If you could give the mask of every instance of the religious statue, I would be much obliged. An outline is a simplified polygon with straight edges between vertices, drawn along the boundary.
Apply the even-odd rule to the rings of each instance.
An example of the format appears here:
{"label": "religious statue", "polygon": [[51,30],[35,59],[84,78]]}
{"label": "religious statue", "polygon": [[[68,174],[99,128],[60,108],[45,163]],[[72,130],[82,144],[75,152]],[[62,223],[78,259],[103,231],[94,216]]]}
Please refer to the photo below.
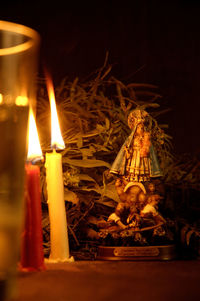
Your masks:
{"label": "religious statue", "polygon": [[115,187],[120,200],[113,213],[109,215],[107,221],[99,232],[99,236],[106,247],[112,244],[123,246],[151,246],[156,243],[162,244],[163,243],[168,244],[167,228],[165,218],[159,213],[159,205],[163,197],[157,190],[154,180],[162,177],[162,173],[152,141],[151,136],[151,131],[148,127],[149,115],[145,110],[139,109],[135,109],[128,115],[128,124],[131,130],[131,133],[123,144],[112,165],[110,173],[116,176]]}
{"label": "religious statue", "polygon": [[129,114],[128,119],[128,124],[131,130],[131,133],[126,140],[120,150],[111,168],[110,173],[117,174],[115,175],[121,176],[127,181],[145,182],[150,180],[150,178],[158,177],[162,176],[157,157],[152,143],[151,142],[151,134],[145,127],[149,114],[145,110],[135,109]]}

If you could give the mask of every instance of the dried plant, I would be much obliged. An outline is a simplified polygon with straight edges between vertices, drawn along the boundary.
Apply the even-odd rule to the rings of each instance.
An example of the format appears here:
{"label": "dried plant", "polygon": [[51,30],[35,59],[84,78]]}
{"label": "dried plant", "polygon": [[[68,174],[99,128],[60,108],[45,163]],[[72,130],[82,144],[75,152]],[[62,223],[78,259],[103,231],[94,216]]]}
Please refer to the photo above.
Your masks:
{"label": "dried plant", "polygon": [[[193,176],[195,168],[199,170],[200,164],[194,166],[188,162],[186,167],[185,162],[177,159],[172,152],[172,137],[167,134],[166,130],[168,126],[167,124],[158,124],[157,118],[160,114],[164,114],[168,110],[163,110],[160,104],[162,97],[157,91],[158,87],[156,86],[144,83],[133,83],[125,84],[111,75],[113,67],[108,64],[108,58],[107,55],[103,66],[95,72],[91,76],[87,82],[81,82],[77,77],[73,82],[69,82],[65,77],[57,88],[55,88],[56,99],[62,134],[66,147],[62,152],[63,162],[63,172],[65,191],[65,200],[71,205],[66,209],[69,226],[69,232],[72,236],[76,246],[80,245],[80,241],[84,239],[77,230],[81,226],[83,230],[86,225],[94,225],[97,221],[90,223],[90,216],[95,207],[97,218],[101,218],[105,209],[113,208],[118,200],[114,185],[114,180],[109,178],[108,172],[121,146],[130,133],[130,130],[127,123],[127,118],[130,111],[136,108],[146,109],[150,114],[149,130],[151,130],[153,143],[158,155],[161,167],[164,173],[164,182],[177,185],[184,180],[194,184],[198,181]],[[47,92],[44,80],[40,78],[38,85],[37,121],[43,153],[50,151],[50,110]],[[46,184],[44,163],[40,163],[41,173],[42,200],[45,205],[47,199]],[[48,224],[48,215],[44,216],[44,225]],[[98,207],[104,205],[103,209],[98,215]],[[95,235],[90,230],[90,235],[94,239]],[[48,238],[45,243],[48,245]],[[188,169],[192,170],[188,174]],[[86,206],[84,209],[80,206]]]}

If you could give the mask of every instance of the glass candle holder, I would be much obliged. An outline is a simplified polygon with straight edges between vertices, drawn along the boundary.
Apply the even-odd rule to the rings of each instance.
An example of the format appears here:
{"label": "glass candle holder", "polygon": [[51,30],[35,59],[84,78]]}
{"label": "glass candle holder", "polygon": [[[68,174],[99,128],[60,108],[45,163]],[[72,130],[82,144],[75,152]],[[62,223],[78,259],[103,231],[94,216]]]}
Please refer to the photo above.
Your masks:
{"label": "glass candle holder", "polygon": [[1,141],[0,154],[0,300],[5,300],[15,297],[17,265],[19,259],[21,235],[24,213],[24,187],[25,165],[27,150],[27,130],[29,106],[31,105],[34,109],[36,105],[36,80],[40,39],[39,34],[34,30],[23,25],[13,23],[4,21],[0,21],[0,137]]}

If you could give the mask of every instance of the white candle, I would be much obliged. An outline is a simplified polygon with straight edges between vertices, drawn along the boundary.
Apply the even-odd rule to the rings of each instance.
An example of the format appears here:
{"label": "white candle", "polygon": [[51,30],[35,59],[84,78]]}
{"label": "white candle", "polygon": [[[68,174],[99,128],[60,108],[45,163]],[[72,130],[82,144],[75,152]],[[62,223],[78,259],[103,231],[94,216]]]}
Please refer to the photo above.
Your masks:
{"label": "white candle", "polygon": [[64,149],[65,145],[61,133],[57,113],[53,85],[50,79],[48,77],[47,87],[50,101],[51,111],[51,144],[53,149],[53,153],[46,153],[46,161],[45,165],[46,169],[46,175],[48,198],[49,217],[50,223],[50,243],[51,247],[49,260],[53,262],[66,261],[70,261],[74,258],[70,258],[67,226],[67,222],[65,206],[64,193],[63,175],[62,166],[62,155],[56,152],[56,148]]}
{"label": "white candle", "polygon": [[46,171],[46,176],[48,196],[48,202],[50,225],[50,237],[51,247],[50,256],[50,260],[60,261],[64,261],[69,259],[69,248],[67,227],[67,223],[65,207],[64,194],[63,178],[62,171],[62,155],[54,150],[53,153],[46,153],[46,165],[45,163]]}

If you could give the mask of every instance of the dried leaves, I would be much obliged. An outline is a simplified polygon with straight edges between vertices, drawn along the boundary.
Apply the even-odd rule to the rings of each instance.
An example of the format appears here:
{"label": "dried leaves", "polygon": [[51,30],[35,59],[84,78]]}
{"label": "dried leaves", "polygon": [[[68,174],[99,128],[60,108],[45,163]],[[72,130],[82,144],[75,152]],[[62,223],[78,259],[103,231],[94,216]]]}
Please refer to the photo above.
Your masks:
{"label": "dried leaves", "polygon": [[[110,166],[114,160],[121,146],[130,132],[127,122],[127,117],[130,111],[139,107],[149,111],[150,115],[148,127],[152,134],[152,140],[158,156],[161,168],[164,174],[164,181],[171,184],[177,184],[183,181],[198,185],[197,172],[200,167],[200,162],[188,164],[188,161],[182,162],[173,155],[172,150],[172,137],[166,134],[167,124],[158,124],[157,118],[160,114],[164,114],[169,109],[163,109],[161,105],[157,102],[161,100],[162,96],[157,91],[157,86],[144,83],[131,83],[125,84],[111,75],[110,74],[112,69],[108,62],[108,55],[107,55],[103,66],[95,72],[87,82],[80,82],[77,77],[73,82],[68,82],[66,78],[62,80],[61,84],[55,89],[56,93],[57,106],[61,127],[63,137],[67,148],[62,152],[65,183],[68,188],[75,186],[83,190],[88,191],[95,190],[99,195],[100,199],[109,198],[113,199],[113,193],[108,193],[105,197],[105,183],[103,183],[103,174],[105,170],[109,170]],[[50,118],[50,112],[47,94],[43,85],[38,92],[37,117],[41,140],[42,148],[44,153],[50,149],[50,128],[49,124]],[[76,176],[74,176],[74,170],[76,170]]]}

